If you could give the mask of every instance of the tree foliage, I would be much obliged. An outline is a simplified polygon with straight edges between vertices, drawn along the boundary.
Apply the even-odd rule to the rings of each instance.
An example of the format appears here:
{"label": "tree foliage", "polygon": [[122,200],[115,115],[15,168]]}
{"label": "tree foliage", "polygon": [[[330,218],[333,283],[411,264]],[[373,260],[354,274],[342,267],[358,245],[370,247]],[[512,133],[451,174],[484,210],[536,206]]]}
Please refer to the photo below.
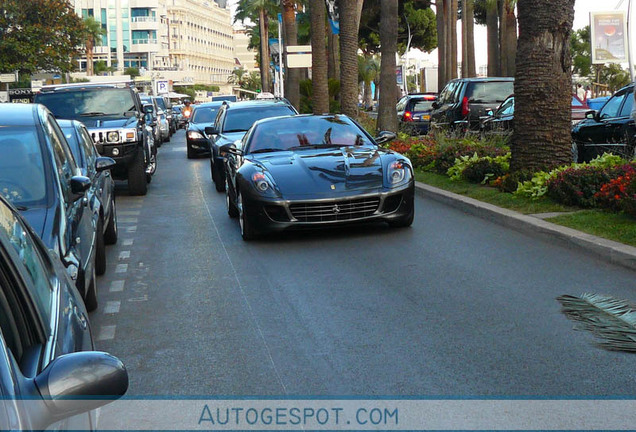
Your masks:
{"label": "tree foliage", "polygon": [[[412,37],[411,48],[418,48],[423,51],[429,52],[437,47],[437,35],[435,14],[430,7],[431,2],[427,0],[407,0],[399,2],[398,43],[398,53],[404,53],[408,42],[408,31],[406,19],[410,27]],[[380,53],[380,40],[379,29],[381,4],[381,0],[366,0],[363,7],[360,25],[360,46],[366,53]]]}
{"label": "tree foliage", "polygon": [[590,32],[590,27],[589,25],[581,29],[572,32],[570,43],[573,65],[573,73],[583,76],[590,76],[592,73]]}
{"label": "tree foliage", "polygon": [[73,69],[73,61],[80,53],[80,48],[84,43],[85,28],[82,20],[74,11],[68,0],[3,0],[0,4],[0,72],[11,72],[17,70],[24,73],[30,73],[41,70],[68,72]]}

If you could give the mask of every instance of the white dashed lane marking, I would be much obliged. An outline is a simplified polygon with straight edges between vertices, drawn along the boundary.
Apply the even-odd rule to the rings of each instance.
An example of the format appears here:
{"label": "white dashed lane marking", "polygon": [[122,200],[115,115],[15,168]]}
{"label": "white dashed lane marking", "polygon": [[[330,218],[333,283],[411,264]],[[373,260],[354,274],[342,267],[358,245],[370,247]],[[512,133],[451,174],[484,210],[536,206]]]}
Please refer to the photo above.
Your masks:
{"label": "white dashed lane marking", "polygon": [[97,339],[97,341],[111,340],[114,339],[116,330],[116,325],[109,325],[107,326],[101,326],[100,329]]}
{"label": "white dashed lane marking", "polygon": [[121,302],[119,301],[108,301],[104,309],[104,313],[107,314],[114,314],[119,313]]}
{"label": "white dashed lane marking", "polygon": [[116,281],[112,281],[110,287],[109,292],[121,292],[124,290],[125,280],[114,280]]}
{"label": "white dashed lane marking", "polygon": [[115,273],[126,273],[128,269],[128,264],[117,264],[115,271]]}
{"label": "white dashed lane marking", "polygon": [[126,259],[130,258],[130,251],[121,251],[119,254],[119,259],[120,261]]}
{"label": "white dashed lane marking", "polygon": [[134,240],[132,239],[125,239],[127,240],[123,240],[122,245],[125,246],[132,246],[134,242]]}
{"label": "white dashed lane marking", "polygon": [[121,216],[138,216],[140,215],[140,211],[118,211],[118,215]]}
{"label": "white dashed lane marking", "polygon": [[137,231],[137,227],[136,225],[134,226],[125,227],[126,232],[131,233],[133,233]]}
{"label": "white dashed lane marking", "polygon": [[138,218],[136,217],[119,217],[118,219],[118,223],[138,223]]}

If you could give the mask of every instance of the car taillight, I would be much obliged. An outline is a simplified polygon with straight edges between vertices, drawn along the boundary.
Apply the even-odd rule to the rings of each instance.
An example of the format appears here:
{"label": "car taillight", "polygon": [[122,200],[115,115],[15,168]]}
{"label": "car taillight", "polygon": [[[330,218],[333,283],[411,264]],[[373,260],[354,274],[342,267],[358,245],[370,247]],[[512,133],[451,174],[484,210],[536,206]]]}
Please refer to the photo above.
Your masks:
{"label": "car taillight", "polygon": [[462,116],[466,117],[467,116],[468,116],[470,112],[469,101],[468,97],[464,97],[462,101]]}
{"label": "car taillight", "polygon": [[408,121],[413,121],[412,114],[411,112],[407,111],[405,111],[403,117],[403,121],[410,122]]}

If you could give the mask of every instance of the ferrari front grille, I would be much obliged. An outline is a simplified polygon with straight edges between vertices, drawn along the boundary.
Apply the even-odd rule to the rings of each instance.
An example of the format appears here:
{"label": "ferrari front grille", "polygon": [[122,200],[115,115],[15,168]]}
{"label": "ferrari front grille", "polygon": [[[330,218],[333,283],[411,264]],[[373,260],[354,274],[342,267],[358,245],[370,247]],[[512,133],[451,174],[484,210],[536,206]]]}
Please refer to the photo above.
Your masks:
{"label": "ferrari front grille", "polygon": [[379,197],[346,200],[299,203],[290,205],[290,211],[295,219],[301,222],[327,222],[353,220],[371,216],[377,211],[380,201]]}

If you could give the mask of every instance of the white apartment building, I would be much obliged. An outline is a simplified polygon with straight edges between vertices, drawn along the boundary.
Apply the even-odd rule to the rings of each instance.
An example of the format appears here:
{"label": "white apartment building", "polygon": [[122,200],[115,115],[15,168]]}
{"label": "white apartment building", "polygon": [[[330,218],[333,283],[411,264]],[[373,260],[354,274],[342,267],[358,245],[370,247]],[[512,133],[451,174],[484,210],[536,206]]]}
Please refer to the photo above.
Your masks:
{"label": "white apartment building", "polygon": [[[102,60],[120,72],[129,67],[136,67],[153,78],[171,79],[175,84],[184,83],[191,84],[195,83],[225,85],[234,67],[234,48],[230,9],[224,0],[75,0],[75,12],[82,17],[93,16],[106,31],[99,46],[94,47],[94,61]],[[84,57],[80,62],[80,68],[85,71],[86,61]]]}
{"label": "white apartment building", "polygon": [[259,70],[256,59],[256,50],[248,49],[250,38],[246,31],[242,29],[234,29],[234,43],[235,57],[238,61],[239,65],[236,66],[241,67],[248,72],[254,72]]}

